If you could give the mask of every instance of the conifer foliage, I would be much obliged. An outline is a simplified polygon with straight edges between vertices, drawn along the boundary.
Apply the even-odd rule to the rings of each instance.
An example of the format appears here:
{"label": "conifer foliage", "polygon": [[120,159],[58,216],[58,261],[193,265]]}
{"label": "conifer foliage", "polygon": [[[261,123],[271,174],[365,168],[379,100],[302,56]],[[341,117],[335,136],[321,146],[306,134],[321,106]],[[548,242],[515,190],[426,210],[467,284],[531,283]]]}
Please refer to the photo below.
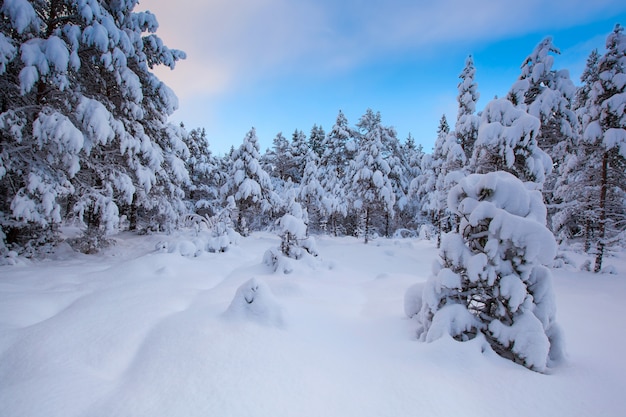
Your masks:
{"label": "conifer foliage", "polygon": [[529,191],[519,179],[506,172],[494,172],[486,174],[473,174],[463,179],[451,191],[448,199],[449,209],[461,218],[459,233],[452,232],[444,236],[440,253],[441,261],[423,291],[423,301],[418,317],[420,325],[419,335],[422,340],[431,341],[448,334],[458,340],[464,341],[480,335],[484,336],[495,352],[531,369],[543,372],[551,359],[556,360],[561,357],[560,332],[555,323],[555,305],[551,282],[551,271],[544,265],[550,265],[556,252],[556,245],[553,235],[545,226],[546,211],[540,191]]}
{"label": "conifer foliage", "polygon": [[31,240],[33,231],[48,240],[62,220],[76,217],[93,236],[100,236],[116,230],[124,213],[133,223],[138,217],[154,219],[162,228],[170,225],[184,209],[182,185],[189,179],[184,163],[187,153],[182,129],[168,124],[167,117],[178,106],[174,94],[150,72],[155,65],[166,65],[172,68],[185,53],[167,48],[155,33],[158,26],[155,16],[148,12],[134,12],[137,1],[114,2],[69,0],[65,1],[45,1],[7,0],[1,5],[0,62],[0,133],[2,137],[0,152],[1,227],[6,243],[14,245]]}

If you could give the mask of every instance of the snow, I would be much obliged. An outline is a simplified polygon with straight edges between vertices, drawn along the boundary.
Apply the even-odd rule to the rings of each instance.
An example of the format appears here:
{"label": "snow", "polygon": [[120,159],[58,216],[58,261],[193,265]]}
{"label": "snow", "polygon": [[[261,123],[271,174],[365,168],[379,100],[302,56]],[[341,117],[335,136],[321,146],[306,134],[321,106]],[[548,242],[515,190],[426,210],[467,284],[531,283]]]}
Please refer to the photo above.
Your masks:
{"label": "snow", "polygon": [[15,47],[12,43],[11,40],[2,33],[0,33],[0,74],[4,74],[6,71],[6,65],[14,58],[17,49]]}
{"label": "snow", "polygon": [[[317,237],[321,263],[313,265],[294,262],[291,275],[274,274],[261,260],[266,248],[278,246],[279,237],[257,232],[224,253],[201,253],[195,258],[153,249],[158,241],[192,240],[188,235],[116,236],[117,244],[99,255],[84,256],[62,248],[43,261],[17,260],[18,266],[0,266],[0,415],[13,417],[134,416],[192,417],[197,416],[390,416],[621,416],[626,406],[623,390],[625,370],[623,318],[626,314],[626,257],[623,252],[607,260],[617,275],[599,275],[566,268],[552,270],[560,323],[567,340],[567,362],[543,375],[496,356],[481,337],[462,343],[445,336],[431,343],[420,343],[415,336],[415,321],[405,317],[402,298],[409,287],[426,281],[438,252],[432,242],[413,239],[377,239],[366,245],[354,238]],[[240,302],[247,292],[256,292],[255,301],[281,319],[281,326],[259,319]],[[579,265],[587,259],[578,253],[567,253]],[[452,312],[461,326],[462,312]]]}
{"label": "snow", "polygon": [[29,1],[25,0],[4,0],[0,11],[10,18],[12,26],[16,29],[19,34],[21,34],[30,26],[38,26],[39,20],[35,11]]}

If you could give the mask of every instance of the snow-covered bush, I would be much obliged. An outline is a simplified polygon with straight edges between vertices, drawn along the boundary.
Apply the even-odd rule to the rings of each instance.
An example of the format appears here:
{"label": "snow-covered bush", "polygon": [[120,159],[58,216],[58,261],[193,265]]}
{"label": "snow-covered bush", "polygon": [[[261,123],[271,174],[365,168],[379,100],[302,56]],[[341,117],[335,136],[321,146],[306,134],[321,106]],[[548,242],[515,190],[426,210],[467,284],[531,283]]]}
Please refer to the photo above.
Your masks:
{"label": "snow-covered bush", "polygon": [[307,216],[300,204],[292,200],[288,205],[288,212],[281,217],[277,223],[281,240],[280,248],[272,248],[267,251],[264,256],[264,263],[269,266],[275,271],[281,270],[285,273],[290,273],[293,269],[288,259],[293,259],[298,260],[307,255],[316,256],[319,254],[313,236],[307,236],[307,226],[305,222]]}
{"label": "snow-covered bush", "polygon": [[201,250],[213,253],[216,252],[226,252],[231,245],[236,244],[240,241],[241,235],[234,230],[232,219],[236,207],[233,198],[229,197],[225,208],[213,216],[193,214],[187,215],[185,219],[185,226],[193,230],[196,246]]}
{"label": "snow-covered bush", "polygon": [[544,265],[550,265],[556,253],[556,243],[553,236],[545,226],[546,211],[540,191],[529,191],[519,179],[503,171],[485,174],[473,174],[465,178],[451,190],[448,199],[449,209],[461,218],[459,233],[448,233],[443,239],[440,252],[441,257],[423,291],[421,309],[418,315],[419,328],[418,333],[421,340],[432,341],[447,333],[457,340],[464,341],[482,334],[497,354],[542,373],[552,360],[558,360],[562,355],[561,335],[555,322],[556,303],[551,283],[551,271]]}
{"label": "snow-covered bush", "polygon": [[267,325],[282,326],[284,322],[282,308],[275,298],[268,285],[262,280],[253,277],[238,288],[232,301],[225,313],[225,317],[236,319],[244,319]]}

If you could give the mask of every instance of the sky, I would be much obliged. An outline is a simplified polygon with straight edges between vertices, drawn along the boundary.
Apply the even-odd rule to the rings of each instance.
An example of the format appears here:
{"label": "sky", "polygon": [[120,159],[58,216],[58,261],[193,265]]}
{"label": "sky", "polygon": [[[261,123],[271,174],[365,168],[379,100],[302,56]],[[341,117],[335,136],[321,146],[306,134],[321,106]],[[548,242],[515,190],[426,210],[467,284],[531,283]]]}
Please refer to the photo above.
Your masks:
{"label": "sky", "polygon": [[168,47],[185,51],[188,56],[173,69],[157,68],[154,73],[178,95],[179,109],[169,118],[176,123],[183,122],[187,129],[205,128],[212,152],[223,155],[233,146],[238,147],[249,130],[254,126],[263,151],[271,146],[273,138],[281,131],[288,139],[297,128],[308,134],[315,123],[330,132],[340,109],[353,127],[368,108],[380,112],[383,124],[395,127],[399,139],[404,140],[410,133],[426,152],[431,152],[441,116],[445,114],[452,128],[456,119],[458,78],[469,55],[474,57],[479,94],[478,110],[496,96],[504,97],[520,73],[520,65],[542,39],[550,35],[561,52],[555,59],[554,69],[567,69],[577,85],[587,57],[593,49],[603,50],[606,38],[618,22],[626,27],[626,3],[622,0],[534,0],[520,1],[498,0],[387,0],[383,2],[367,0],[143,0],[136,10],[150,10],[160,23],[157,33]]}

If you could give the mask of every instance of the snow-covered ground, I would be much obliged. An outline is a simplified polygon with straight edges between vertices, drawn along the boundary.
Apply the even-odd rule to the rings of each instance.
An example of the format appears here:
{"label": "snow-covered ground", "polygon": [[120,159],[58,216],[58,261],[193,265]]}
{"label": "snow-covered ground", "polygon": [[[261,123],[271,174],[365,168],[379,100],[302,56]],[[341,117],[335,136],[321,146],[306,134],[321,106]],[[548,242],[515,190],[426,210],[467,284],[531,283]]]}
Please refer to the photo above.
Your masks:
{"label": "snow-covered ground", "polygon": [[429,344],[415,341],[415,323],[404,316],[403,299],[407,287],[427,279],[437,254],[432,241],[377,239],[366,245],[352,238],[318,237],[319,258],[294,261],[291,275],[273,273],[262,261],[265,250],[279,245],[278,237],[268,234],[253,234],[225,253],[202,253],[197,257],[181,256],[186,243],[173,253],[154,250],[163,239],[173,248],[176,236],[120,236],[116,245],[98,256],[77,255],[66,248],[45,261],[0,267],[0,417],[131,416],[135,417],[252,416],[378,417],[389,416],[623,416],[626,411],[626,358],[624,354],[626,305],[626,256],[606,259],[618,273],[599,275],[566,268],[553,270],[559,321],[566,335],[568,361],[548,374],[540,374],[498,357],[478,340],[460,343],[446,337]]}

